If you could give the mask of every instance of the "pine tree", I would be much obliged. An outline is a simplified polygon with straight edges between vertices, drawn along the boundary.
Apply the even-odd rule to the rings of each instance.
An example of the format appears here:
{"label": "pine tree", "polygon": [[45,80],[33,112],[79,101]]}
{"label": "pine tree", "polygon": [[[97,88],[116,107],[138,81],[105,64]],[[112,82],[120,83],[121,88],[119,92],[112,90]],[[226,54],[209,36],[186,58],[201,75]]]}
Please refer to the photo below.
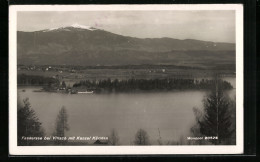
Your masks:
{"label": "pine tree", "polygon": [[[65,131],[68,131],[69,129],[68,120],[68,116],[66,108],[63,105],[62,107],[58,114],[56,121],[56,125],[54,135],[60,137],[65,137]],[[66,143],[66,141],[62,141],[58,140],[54,142],[57,144],[62,144]]]}
{"label": "pine tree", "polygon": [[149,145],[150,143],[148,134],[145,130],[141,129],[139,129],[136,134],[135,137],[135,139],[134,144],[137,145]]}
{"label": "pine tree", "polygon": [[230,105],[230,101],[228,97],[224,95],[224,93],[220,83],[222,81],[219,79],[215,79],[214,87],[213,87],[211,92],[203,102],[204,104],[204,108],[203,117],[198,122],[200,129],[200,133],[205,136],[215,136],[219,139],[210,141],[214,144],[220,144],[226,140],[229,140],[232,135],[234,131],[231,127],[232,122],[231,121]]}
{"label": "pine tree", "polygon": [[108,141],[110,145],[118,145],[119,143],[119,137],[117,132],[114,128],[111,132],[109,139],[109,141]]}
{"label": "pine tree", "polygon": [[[203,135],[201,134],[200,129],[200,121],[202,120],[203,116],[203,112],[198,108],[194,107],[193,110],[193,112],[195,116],[196,123],[192,126],[190,130],[192,135],[195,137],[199,137]],[[202,140],[194,140],[189,142],[192,144],[198,144],[200,145],[206,142]]]}
{"label": "pine tree", "polygon": [[63,80],[62,83],[61,87],[63,88],[66,88],[66,84]]}
{"label": "pine tree", "polygon": [[161,136],[160,129],[158,127],[158,133],[159,137],[157,141],[159,145],[163,145],[163,142]]}
{"label": "pine tree", "polygon": [[28,98],[27,98],[23,100],[24,107],[18,102],[17,122],[18,129],[18,145],[22,145],[20,146],[27,145],[36,145],[40,144],[40,141],[30,140],[23,140],[22,137],[43,137],[44,135],[44,131],[34,110],[32,109]]}

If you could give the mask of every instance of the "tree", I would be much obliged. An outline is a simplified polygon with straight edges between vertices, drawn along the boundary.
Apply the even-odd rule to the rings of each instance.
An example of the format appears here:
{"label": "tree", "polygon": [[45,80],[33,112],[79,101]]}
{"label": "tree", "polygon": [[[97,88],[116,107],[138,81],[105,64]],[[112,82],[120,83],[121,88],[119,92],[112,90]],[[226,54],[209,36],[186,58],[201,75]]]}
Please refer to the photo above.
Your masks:
{"label": "tree", "polygon": [[162,138],[161,139],[160,129],[158,127],[158,133],[159,137],[157,141],[159,145],[163,145]]}
{"label": "tree", "polygon": [[62,86],[61,84],[62,88],[66,88],[66,84],[63,80],[62,82]]}
{"label": "tree", "polygon": [[214,82],[214,86],[211,91],[209,95],[203,100],[204,108],[202,117],[198,118],[197,119],[198,124],[199,128],[201,134],[205,136],[215,136],[218,138],[210,141],[214,144],[219,144],[223,143],[227,140],[231,140],[230,139],[232,135],[235,130],[231,127],[232,123],[231,121],[230,100],[224,93],[220,83],[222,83],[220,79],[216,78]]}
{"label": "tree", "polygon": [[[194,107],[193,110],[194,116],[195,114],[195,119],[196,123],[192,126],[190,130],[192,135],[195,137],[199,137],[203,135],[201,134],[200,129],[200,124],[199,124],[200,122],[203,118],[203,112],[198,108]],[[194,140],[189,142],[193,144],[198,144],[200,145],[206,142],[203,140]]]}
{"label": "tree", "polygon": [[112,129],[109,139],[108,143],[111,145],[118,145],[119,143],[119,137],[117,131],[114,129]]}
{"label": "tree", "polygon": [[27,98],[23,100],[23,102],[24,106],[20,105],[22,104],[18,102],[17,122],[18,128],[18,145],[22,145],[20,146],[27,145],[35,145],[40,144],[40,141],[30,140],[25,140],[21,138],[26,137],[43,137],[44,135],[44,131],[38,118],[35,112],[31,107],[29,100],[29,98]]}
{"label": "tree", "polygon": [[134,144],[137,145],[149,145],[150,144],[149,137],[146,131],[142,129],[139,129],[136,134],[135,137]]}
{"label": "tree", "polygon": [[[56,121],[56,125],[54,135],[60,137],[65,137],[65,131],[68,131],[69,129],[68,120],[68,116],[66,108],[63,105],[62,107],[58,114]],[[62,141],[58,140],[54,142],[57,144],[62,144],[66,143],[66,141]]]}

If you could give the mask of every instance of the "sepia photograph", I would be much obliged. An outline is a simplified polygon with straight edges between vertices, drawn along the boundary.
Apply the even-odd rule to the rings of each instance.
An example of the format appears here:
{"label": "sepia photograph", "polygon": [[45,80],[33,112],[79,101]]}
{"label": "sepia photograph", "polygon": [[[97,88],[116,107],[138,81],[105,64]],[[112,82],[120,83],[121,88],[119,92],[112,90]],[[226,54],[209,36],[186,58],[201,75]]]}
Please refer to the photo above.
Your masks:
{"label": "sepia photograph", "polygon": [[243,8],[239,5],[123,5],[43,6],[22,6],[10,6],[9,33],[10,42],[9,63],[9,110],[10,122],[9,127],[11,151],[15,154],[155,154],[187,154],[191,153],[206,154],[218,154],[243,153]]}

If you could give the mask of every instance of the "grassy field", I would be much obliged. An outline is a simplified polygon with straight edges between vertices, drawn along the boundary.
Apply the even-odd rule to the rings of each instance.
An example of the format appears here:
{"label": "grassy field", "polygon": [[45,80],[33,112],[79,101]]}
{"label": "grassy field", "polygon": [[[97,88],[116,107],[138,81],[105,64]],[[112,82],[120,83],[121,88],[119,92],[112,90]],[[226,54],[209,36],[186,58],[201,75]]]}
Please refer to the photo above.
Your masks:
{"label": "grassy field", "polygon": [[37,70],[19,69],[17,74],[35,75],[47,77],[54,77],[60,80],[64,80],[68,84],[72,85],[76,82],[83,80],[98,80],[110,78],[111,79],[117,79],[121,80],[133,78],[138,79],[172,78],[204,78],[211,77],[215,73],[219,73],[223,75],[235,76],[235,73],[231,70],[218,70],[194,69],[172,68],[159,67],[157,68],[130,68],[132,69],[126,68],[105,68],[95,69],[91,68],[87,69],[83,69],[72,72],[65,68],[61,71],[50,70],[48,71]]}

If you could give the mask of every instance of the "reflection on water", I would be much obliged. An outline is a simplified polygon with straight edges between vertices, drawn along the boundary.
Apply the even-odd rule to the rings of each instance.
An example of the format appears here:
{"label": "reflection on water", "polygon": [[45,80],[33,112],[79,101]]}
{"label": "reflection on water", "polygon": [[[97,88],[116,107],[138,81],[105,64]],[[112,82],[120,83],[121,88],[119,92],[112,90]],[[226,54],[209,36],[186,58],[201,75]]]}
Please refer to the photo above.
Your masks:
{"label": "reflection on water", "polygon": [[[75,95],[43,92],[34,92],[32,91],[40,88],[38,87],[22,88],[17,89],[20,99],[23,99],[29,97],[31,105],[36,112],[45,129],[47,135],[53,134],[56,117],[60,109],[63,105],[68,109],[70,130],[67,134],[67,136],[106,136],[110,134],[111,129],[115,128],[119,135],[121,144],[130,144],[134,139],[135,134],[139,128],[145,129],[154,143],[159,138],[158,127],[160,130],[160,134],[163,140],[177,140],[181,135],[185,136],[189,131],[191,126],[194,122],[193,107],[202,107],[201,101],[206,94],[206,91],[180,91],[157,93],[143,93],[93,94],[77,94]],[[231,97],[235,96],[235,89],[228,92]],[[27,91],[22,92],[23,88]]]}

